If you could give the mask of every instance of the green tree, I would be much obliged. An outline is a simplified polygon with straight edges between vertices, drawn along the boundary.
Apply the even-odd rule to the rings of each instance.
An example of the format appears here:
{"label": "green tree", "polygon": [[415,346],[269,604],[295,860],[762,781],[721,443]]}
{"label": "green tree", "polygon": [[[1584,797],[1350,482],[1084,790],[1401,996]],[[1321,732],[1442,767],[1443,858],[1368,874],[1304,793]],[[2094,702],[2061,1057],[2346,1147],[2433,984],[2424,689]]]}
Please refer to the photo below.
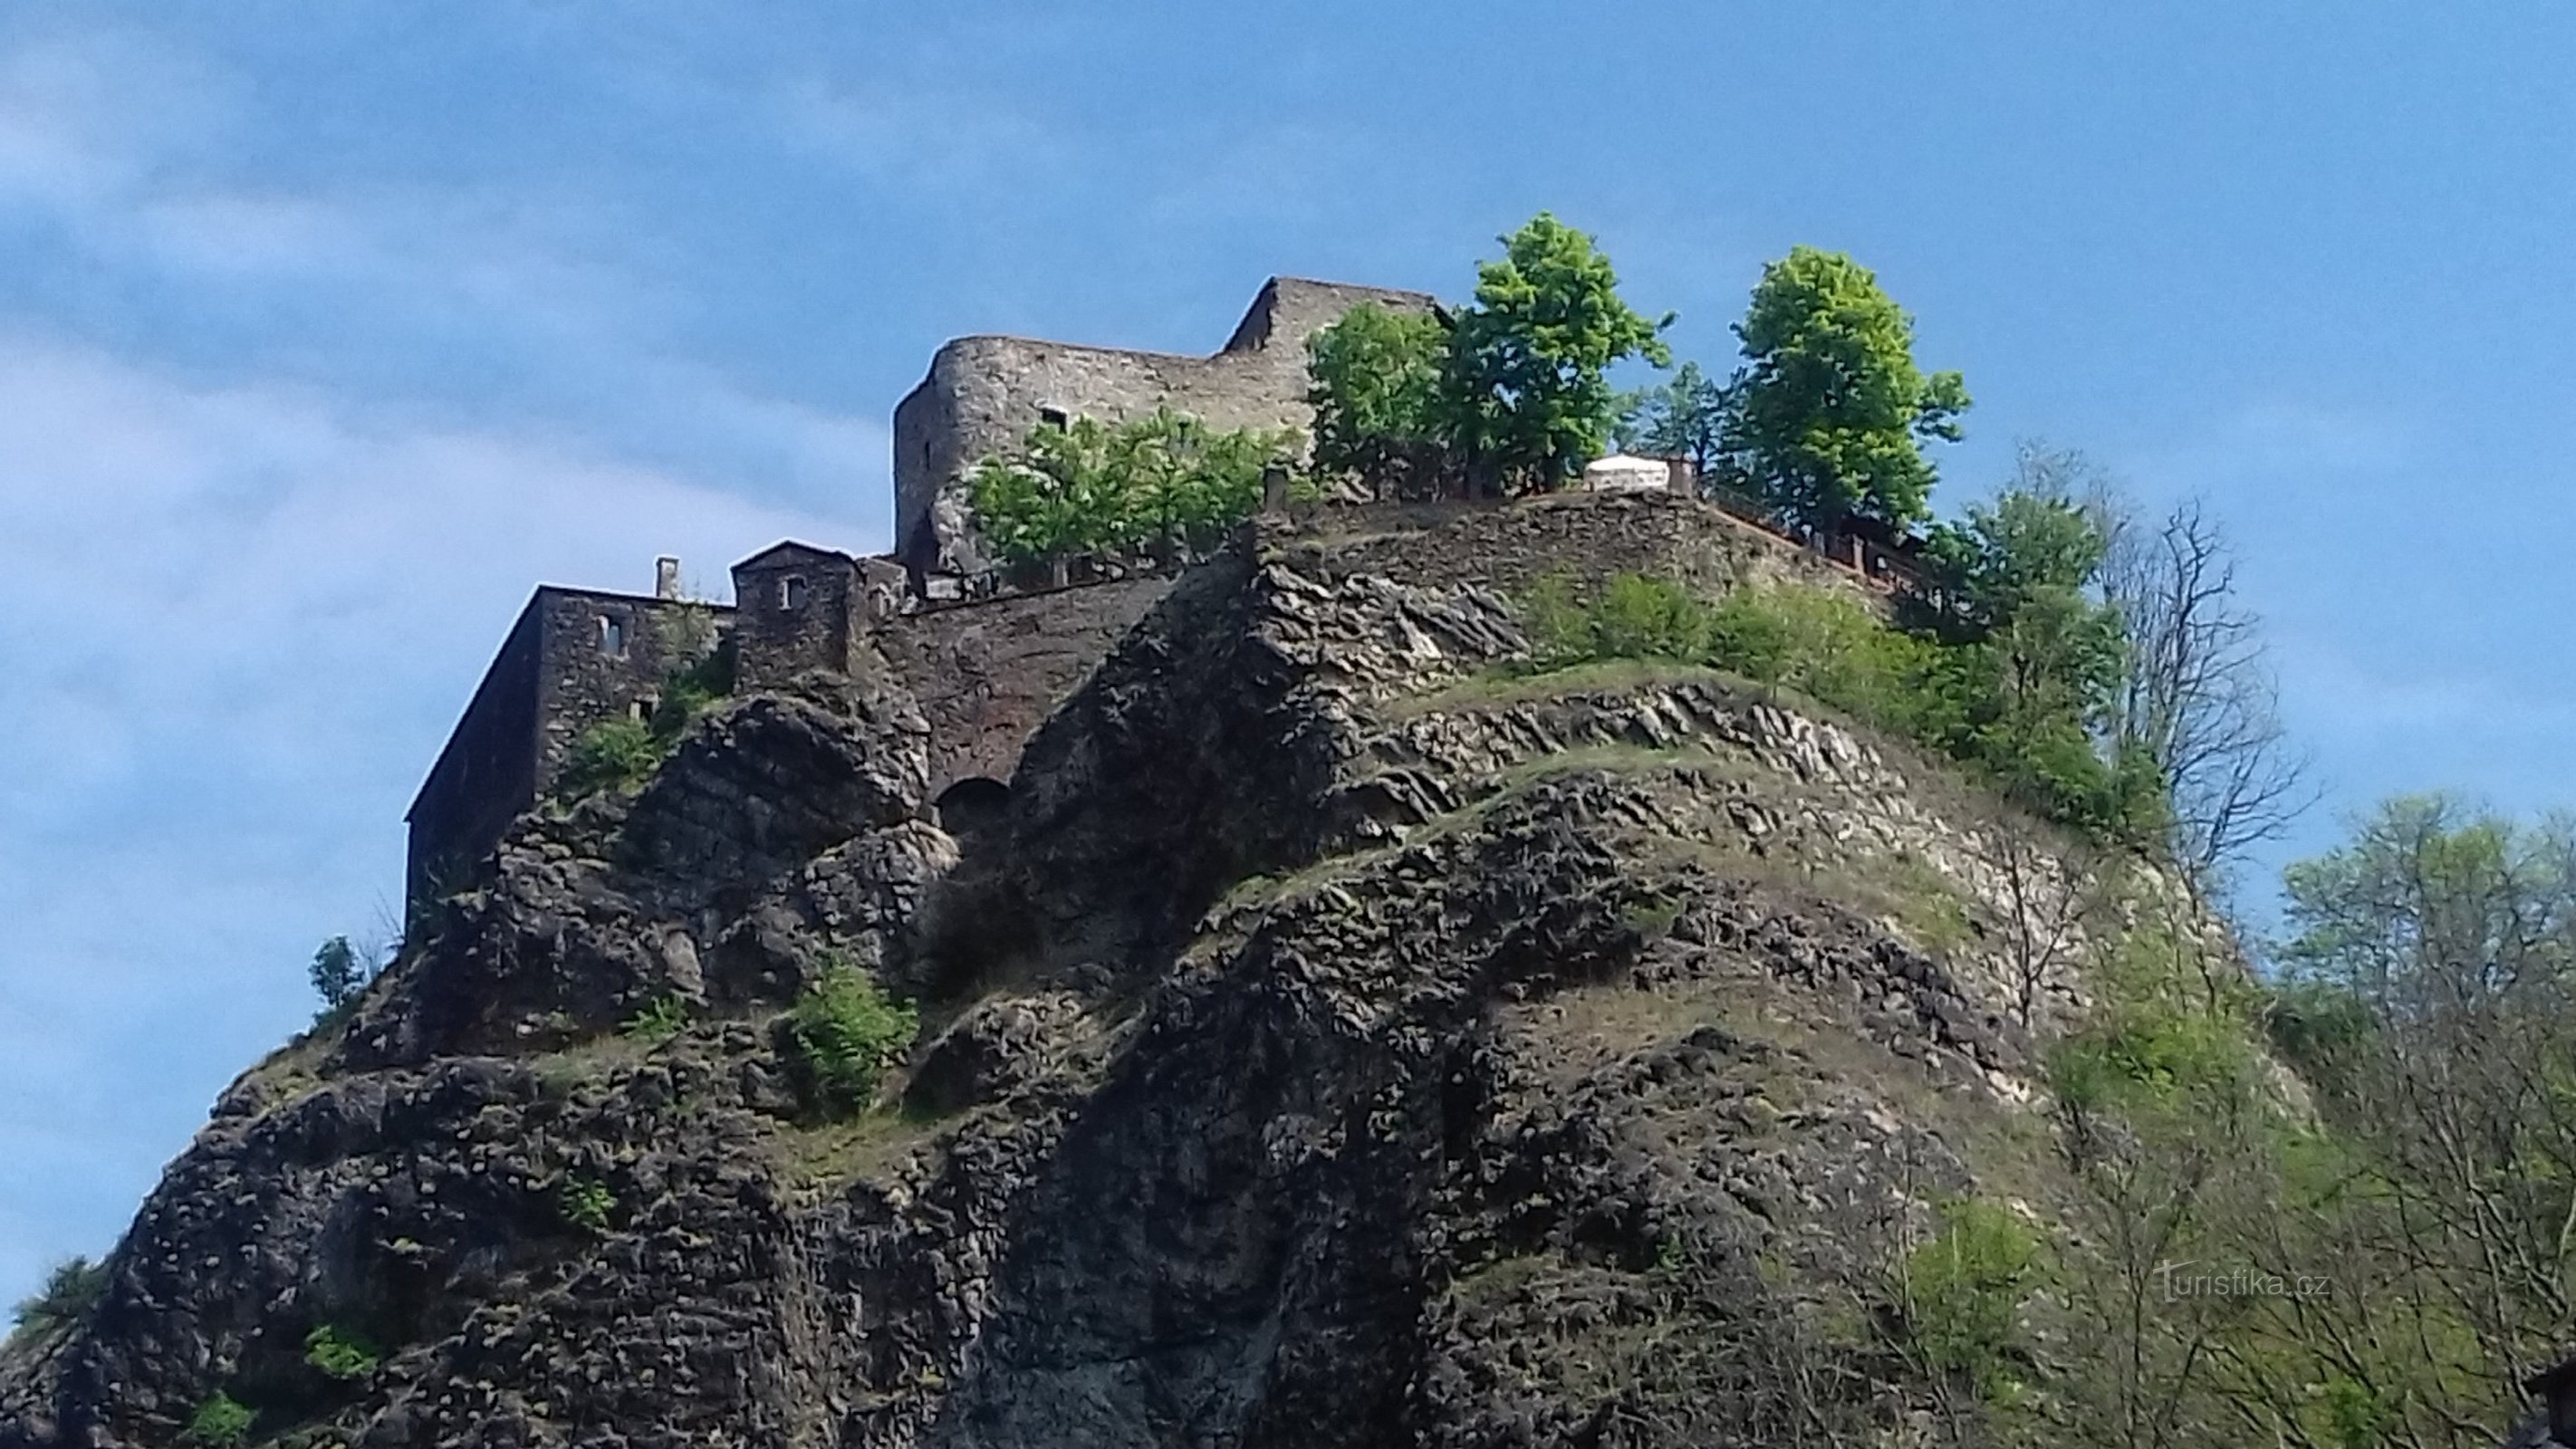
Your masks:
{"label": "green tree", "polygon": [[1446,445],[1438,410],[1438,385],[1450,332],[1438,315],[1392,309],[1366,301],[1309,338],[1310,403],[1315,409],[1313,461],[1320,470],[1357,475],[1381,489],[1407,494],[1435,482]]}
{"label": "green tree", "polygon": [[1728,386],[1708,376],[1695,361],[1683,361],[1668,381],[1631,394],[1630,407],[1614,440],[1620,448],[1656,456],[1686,458],[1704,481],[1718,478],[1731,402]]}
{"label": "green tree", "polygon": [[108,1266],[77,1255],[50,1268],[41,1291],[14,1305],[14,1333],[43,1334],[59,1331],[77,1323],[103,1295],[107,1284]]}
{"label": "green tree", "polygon": [[2104,752],[2127,651],[2120,613],[2093,593],[2108,545],[2093,515],[2077,503],[2044,491],[2008,488],[1990,504],[1969,507],[1963,524],[1934,527],[1924,552],[1946,601],[1940,627],[1962,647],[1952,652],[1960,696],[1971,704],[1960,720],[1967,734],[1950,748],[1983,761],[2025,803],[2119,834],[2135,834],[2162,819],[2162,790],[2148,759],[2135,751]]}
{"label": "green tree", "polygon": [[1855,513],[1900,527],[1929,517],[1928,499],[1936,471],[1921,447],[1926,440],[1958,440],[1958,416],[1970,403],[1958,372],[1922,373],[1913,357],[1913,321],[1880,288],[1873,274],[1844,255],[1802,246],[1764,269],[1745,318],[1735,327],[1748,362],[1737,378],[1727,449],[1741,456],[1750,486],[1782,514],[1819,530],[1832,530]]}
{"label": "green tree", "polygon": [[1619,396],[1607,381],[1607,368],[1626,357],[1642,356],[1660,368],[1672,360],[1659,334],[1672,318],[1649,322],[1619,298],[1615,270],[1589,236],[1542,212],[1504,241],[1504,258],[1480,264],[1475,306],[1456,317],[1440,375],[1437,418],[1477,489],[1549,490],[1576,476],[1585,462],[1598,455],[1619,415]]}
{"label": "green tree", "polygon": [[336,1013],[345,1009],[363,989],[370,977],[363,962],[346,935],[331,937],[318,948],[309,969],[310,982],[322,1001],[326,1013]]}
{"label": "green tree", "polygon": [[1260,504],[1263,473],[1291,457],[1297,438],[1291,430],[1212,430],[1196,417],[1161,406],[1150,415],[1115,424],[1080,416],[1062,427],[1042,426],[1027,435],[1019,458],[986,458],[971,479],[973,501],[984,537],[1011,562],[1050,561],[1062,582],[1069,559],[1078,554],[1116,556],[1207,541],[1215,531],[1249,516]]}
{"label": "green tree", "polygon": [[1978,637],[2006,627],[2022,612],[2051,598],[2080,593],[2095,581],[2108,545],[2094,519],[2081,507],[2066,499],[2014,488],[2003,491],[1990,505],[1971,505],[1961,525],[1936,525],[1927,536],[1925,554],[1939,583],[1951,599],[1954,613]]}

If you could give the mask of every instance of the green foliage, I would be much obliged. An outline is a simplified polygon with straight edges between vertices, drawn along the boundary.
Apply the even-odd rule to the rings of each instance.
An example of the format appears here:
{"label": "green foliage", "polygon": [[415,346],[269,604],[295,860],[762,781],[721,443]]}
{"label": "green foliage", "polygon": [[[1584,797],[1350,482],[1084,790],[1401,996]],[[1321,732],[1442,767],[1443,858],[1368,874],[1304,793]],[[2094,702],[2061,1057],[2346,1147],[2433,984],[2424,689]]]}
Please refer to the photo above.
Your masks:
{"label": "green foliage", "polygon": [[679,996],[666,994],[657,998],[628,1018],[622,1028],[625,1035],[648,1044],[657,1045],[674,1037],[688,1025],[687,1005]]}
{"label": "green foliage", "polygon": [[1766,591],[1738,590],[1717,606],[1710,663],[1767,684],[1789,688],[1899,734],[1933,743],[1945,743],[1958,713],[1953,673],[1945,669],[1944,652],[1935,642],[1891,627],[1856,600],[1835,592],[1793,587]]}
{"label": "green foliage", "polygon": [[256,1416],[253,1410],[236,1400],[227,1392],[219,1390],[197,1408],[184,1432],[184,1439],[208,1449],[232,1449],[246,1441]]}
{"label": "green foliage", "polygon": [[2143,749],[2116,746],[2106,757],[2101,741],[2115,733],[2111,716],[2123,680],[2127,646],[2119,612],[2090,594],[2109,545],[2095,519],[2075,503],[2045,492],[2013,489],[1967,511],[1964,524],[1933,528],[1925,552],[1941,592],[1940,631],[1961,648],[1953,655],[1964,708],[1946,745],[1954,753],[1979,759],[2014,797],[2108,835],[2137,840],[2161,838],[2170,822],[2170,790]]}
{"label": "green foliage", "polygon": [[306,1363],[330,1378],[346,1381],[363,1379],[372,1375],[381,1364],[381,1353],[362,1338],[325,1323],[313,1329],[305,1339]]}
{"label": "green foliage", "polygon": [[1293,430],[1213,430],[1195,417],[1162,406],[1148,416],[1114,424],[1083,416],[1061,427],[1041,426],[1026,436],[1020,458],[986,458],[971,477],[972,500],[983,535],[1005,559],[1020,563],[1079,555],[1128,556],[1152,547],[1202,546],[1261,506],[1264,471],[1287,463],[1297,442]]}
{"label": "green foliage", "polygon": [[1478,488],[1542,491],[1560,486],[1601,450],[1623,414],[1623,399],[1607,382],[1607,368],[1630,356],[1669,366],[1670,352],[1659,336],[1671,317],[1649,322],[1620,299],[1615,270],[1589,237],[1542,212],[1503,241],[1505,256],[1480,265],[1474,305],[1447,319],[1362,305],[1310,340],[1311,401],[1317,409],[1317,465],[1403,486],[1444,468],[1462,469]]}
{"label": "green foliage", "polygon": [[2064,1041],[2049,1056],[2051,1086],[2065,1108],[2092,1113],[2150,1105],[2173,1107],[2195,1102],[2234,1101],[2251,1082],[2256,1064],[2243,1024],[2209,1013],[2168,1008],[2115,1011],[2108,1020]]}
{"label": "green foliage", "polygon": [[325,941],[317,950],[309,968],[309,980],[323,1004],[325,1017],[340,1013],[350,1006],[368,983],[371,975],[361,957],[344,934]]}
{"label": "green foliage", "polygon": [[1963,1379],[1987,1402],[2007,1401],[2020,1389],[2016,1366],[2023,1356],[2020,1322],[2024,1304],[2039,1281],[2039,1241],[2029,1228],[2009,1210],[1970,1198],[1939,1204],[1937,1232],[1907,1255],[1899,1274],[1897,1298],[1909,1348],[1930,1370]]}
{"label": "green foliage", "polygon": [[1990,504],[1969,506],[1964,525],[1937,524],[1926,536],[1926,559],[1953,601],[1953,609],[1971,631],[1981,636],[2008,626],[2014,618],[2056,596],[2079,591],[2095,580],[2110,546],[2098,522],[2082,506],[2059,495],[2007,488]]}
{"label": "green foliage", "polygon": [[1680,585],[1664,579],[1630,574],[1615,575],[1594,600],[1578,601],[1566,576],[1552,573],[1534,585],[1524,607],[1541,667],[1555,668],[1612,659],[1660,658],[1686,662],[1702,661],[1711,649],[1710,608]]}
{"label": "green foliage", "polygon": [[1696,361],[1683,361],[1669,380],[1627,396],[1613,442],[1624,450],[1655,456],[1687,458],[1704,479],[1716,475],[1725,446],[1725,436],[1734,403],[1727,385],[1707,376]]}
{"label": "green foliage", "polygon": [[676,747],[690,724],[733,688],[736,658],[731,646],[713,641],[712,622],[701,623],[697,605],[685,605],[665,642],[689,661],[668,669],[648,719],[614,718],[594,724],[577,736],[557,780],[564,797],[576,800],[601,791],[628,792],[642,787]]}
{"label": "green foliage", "polygon": [[[1683,898],[1654,894],[1631,903],[1623,913],[1624,923],[1648,940],[1659,940],[1668,937],[1688,904]],[[1675,1246],[1669,1239],[1665,1247]]]}
{"label": "green foliage", "polygon": [[[2064,600],[2051,594],[2006,622],[2024,634],[1944,640],[1895,627],[1843,592],[1794,586],[1735,590],[1711,606],[1672,581],[1633,575],[1614,576],[1593,598],[1578,598],[1567,577],[1550,574],[1531,588],[1522,608],[1538,666],[1547,670],[1612,659],[1663,659],[1706,664],[1773,687],[1789,688],[1968,763],[2027,808],[2107,837],[2132,840],[2152,834],[2161,804],[2160,780],[2134,772],[2128,759],[2105,759],[2088,726],[2088,705],[2103,690],[2097,648],[2042,648],[2040,616]],[[2081,622],[2058,619],[2046,627],[2082,632],[2102,623],[2098,611]]]}
{"label": "green foliage", "polygon": [[77,1255],[51,1267],[40,1291],[14,1305],[14,1335],[44,1335],[70,1328],[89,1312],[104,1292],[107,1282],[107,1266]]}
{"label": "green foliage", "polygon": [[558,1194],[558,1206],[566,1222],[573,1226],[595,1234],[605,1234],[609,1229],[617,1200],[606,1185],[596,1180],[575,1176],[566,1179]]}
{"label": "green foliage", "polygon": [[1922,374],[1913,358],[1913,321],[1881,290],[1873,274],[1844,255],[1802,246],[1765,268],[1744,320],[1735,326],[1748,362],[1737,383],[1726,448],[1739,457],[1753,491],[1790,518],[1827,530],[1856,513],[1901,526],[1926,518],[1935,472],[1921,445],[1931,439],[1954,441],[1961,435],[1956,418],[1970,403],[1958,373]]}
{"label": "green foliage", "polygon": [[2369,1006],[2360,994],[2342,983],[2292,973],[2274,985],[2264,1016],[2265,1033],[2273,1051],[2304,1078],[2329,1085],[2356,1066],[2357,1055],[2376,1033]]}
{"label": "green foliage", "polygon": [[731,693],[735,682],[736,655],[730,647],[710,642],[702,647],[681,651],[693,661],[667,671],[648,726],[651,736],[666,747],[675,742],[689,724],[721,698]]}
{"label": "green foliage", "polygon": [[1608,366],[1634,355],[1666,367],[1672,358],[1659,334],[1672,318],[1649,322],[1620,299],[1614,268],[1589,236],[1542,212],[1503,241],[1505,257],[1480,264],[1475,306],[1456,317],[1439,381],[1440,415],[1452,446],[1478,480],[1540,491],[1560,486],[1600,453],[1618,416],[1620,399],[1606,379]]}
{"label": "green foliage", "polygon": [[561,774],[560,786],[567,797],[577,799],[605,790],[624,791],[638,788],[658,767],[664,753],[664,744],[645,721],[620,718],[596,723],[577,736]]}
{"label": "green foliage", "polygon": [[874,1093],[884,1068],[910,1047],[918,1029],[918,1014],[911,1004],[889,998],[870,976],[845,962],[831,962],[789,1014],[788,1028],[828,1110],[839,1114],[863,1107]]}
{"label": "green foliage", "polygon": [[1444,453],[1446,436],[1439,413],[1438,383],[1448,339],[1448,328],[1433,314],[1395,310],[1366,301],[1308,339],[1311,406],[1315,408],[1314,463],[1320,469],[1394,484],[1400,491],[1435,472]]}
{"label": "green foliage", "polygon": [[2387,1442],[2386,1434],[2398,1417],[2392,1405],[2373,1387],[2345,1374],[2334,1374],[2319,1385],[2308,1420],[2318,1443],[2330,1449],[2370,1449]]}

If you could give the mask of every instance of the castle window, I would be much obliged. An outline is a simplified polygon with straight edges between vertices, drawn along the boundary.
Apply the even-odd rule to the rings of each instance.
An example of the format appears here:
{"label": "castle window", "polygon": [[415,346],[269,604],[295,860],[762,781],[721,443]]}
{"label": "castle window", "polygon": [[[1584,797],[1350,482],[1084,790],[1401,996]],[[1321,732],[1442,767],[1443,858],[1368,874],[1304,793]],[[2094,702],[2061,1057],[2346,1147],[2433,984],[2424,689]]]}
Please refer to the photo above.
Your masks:
{"label": "castle window", "polygon": [[611,615],[602,614],[599,618],[599,645],[603,653],[624,654],[626,647],[626,626],[623,620]]}
{"label": "castle window", "polygon": [[788,610],[802,609],[809,595],[807,582],[803,575],[789,575],[781,579],[779,593],[780,608]]}
{"label": "castle window", "polygon": [[640,699],[630,703],[629,710],[630,719],[639,723],[649,722],[655,707],[655,702],[649,699]]}
{"label": "castle window", "polygon": [[1051,406],[1040,406],[1039,411],[1042,425],[1062,430],[1069,426],[1070,418],[1069,413],[1063,408]]}

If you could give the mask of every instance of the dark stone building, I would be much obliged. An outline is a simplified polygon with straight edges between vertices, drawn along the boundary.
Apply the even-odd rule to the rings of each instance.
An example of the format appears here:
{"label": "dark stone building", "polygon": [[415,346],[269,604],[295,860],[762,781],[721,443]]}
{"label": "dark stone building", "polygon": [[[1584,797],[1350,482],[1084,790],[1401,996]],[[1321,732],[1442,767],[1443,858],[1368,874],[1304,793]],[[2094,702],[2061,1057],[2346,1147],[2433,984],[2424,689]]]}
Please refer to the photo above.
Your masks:
{"label": "dark stone building", "polygon": [[413,901],[462,883],[518,817],[551,789],[583,733],[607,720],[649,718],[672,671],[728,648],[738,689],[759,690],[816,669],[877,679],[909,692],[930,724],[934,795],[966,784],[965,797],[1001,790],[1030,734],[1168,587],[1165,577],[1135,576],[1051,591],[975,597],[974,575],[988,570],[964,495],[964,475],[981,456],[1016,445],[1033,425],[1079,413],[1119,419],[1166,402],[1223,428],[1307,424],[1305,340],[1362,301],[1405,310],[1432,306],[1426,294],[1273,277],[1218,352],[1200,358],[998,337],[961,338],[943,347],[895,414],[896,554],[868,558],[785,540],[732,566],[732,605],[680,599],[676,560],[661,559],[653,596],[541,586],[509,633],[410,808],[407,892]]}
{"label": "dark stone building", "polygon": [[730,651],[738,691],[773,687],[812,669],[877,679],[909,692],[930,724],[934,795],[965,779],[996,785],[1010,776],[1026,738],[1169,586],[1166,577],[1148,577],[930,606],[905,598],[902,569],[893,562],[786,540],[733,566],[733,604],[540,586],[514,625],[410,808],[407,894],[414,902],[461,883],[517,818],[553,787],[583,732],[608,720],[650,718],[671,673],[720,648]]}
{"label": "dark stone building", "polygon": [[609,719],[649,719],[671,672],[694,663],[725,644],[734,612],[725,606],[679,598],[675,560],[661,565],[657,593],[649,596],[551,586],[537,588],[507,636],[408,811],[407,895],[414,900],[461,875],[552,782],[582,732]]}
{"label": "dark stone building", "polygon": [[870,631],[899,613],[905,596],[903,571],[889,560],[859,557],[787,540],[733,566],[732,573],[739,640],[738,677],[747,687],[768,687],[812,668],[855,673],[865,668],[864,642]]}

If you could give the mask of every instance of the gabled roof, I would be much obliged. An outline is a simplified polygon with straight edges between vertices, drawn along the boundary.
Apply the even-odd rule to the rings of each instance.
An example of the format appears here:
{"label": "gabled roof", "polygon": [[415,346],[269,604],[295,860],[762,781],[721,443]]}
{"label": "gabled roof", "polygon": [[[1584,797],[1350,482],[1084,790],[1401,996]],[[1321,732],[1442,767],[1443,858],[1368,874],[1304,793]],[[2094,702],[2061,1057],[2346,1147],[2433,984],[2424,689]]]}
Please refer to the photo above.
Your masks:
{"label": "gabled roof", "polygon": [[854,563],[852,556],[836,551],[791,540],[784,540],[732,565],[734,571],[771,567],[799,562]]}

